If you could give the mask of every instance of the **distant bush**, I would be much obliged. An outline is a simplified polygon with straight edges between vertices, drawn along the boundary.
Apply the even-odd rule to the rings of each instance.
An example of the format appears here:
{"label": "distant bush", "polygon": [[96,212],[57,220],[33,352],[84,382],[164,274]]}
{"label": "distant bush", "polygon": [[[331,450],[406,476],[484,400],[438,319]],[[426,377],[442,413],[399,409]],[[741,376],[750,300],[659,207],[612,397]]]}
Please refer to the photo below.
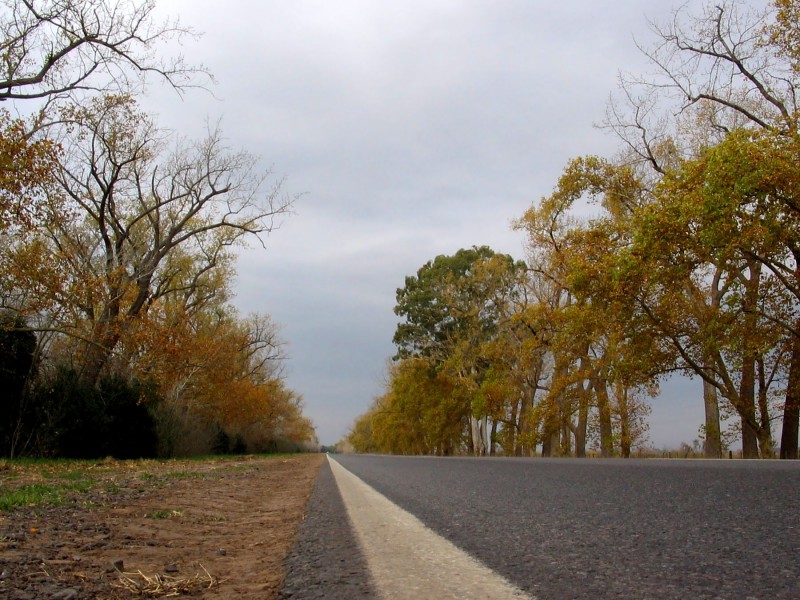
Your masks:
{"label": "distant bush", "polygon": [[0,315],[0,393],[0,451],[4,455],[15,455],[24,447],[26,440],[25,432],[29,430],[27,424],[31,416],[25,402],[27,385],[36,372],[35,357],[37,341],[35,334],[29,331],[24,331],[26,324],[21,318],[7,315]]}
{"label": "distant bush", "polygon": [[39,381],[33,393],[32,403],[35,408],[37,416],[36,447],[38,454],[45,456],[80,458],[102,457],[104,448],[100,447],[99,439],[105,438],[105,420],[98,392],[93,386],[87,386],[81,382],[77,372],[70,367],[61,365],[57,367],[51,376]]}
{"label": "distant bush", "polygon": [[227,432],[217,423],[217,431],[214,442],[213,453],[222,455],[237,454],[245,454],[248,450],[246,442],[241,434],[236,434],[232,436]]}
{"label": "distant bush", "polygon": [[136,381],[129,381],[119,375],[106,376],[101,379],[97,388],[83,383],[74,369],[59,365],[51,378],[40,382],[33,394],[32,402],[37,414],[37,453],[46,456],[74,458],[94,458],[108,456],[122,458],[155,457],[157,445],[156,426],[148,406],[155,398],[144,385]]}
{"label": "distant bush", "polygon": [[131,458],[152,457],[156,455],[158,444],[155,421],[149,406],[159,401],[153,387],[135,380],[129,381],[117,374],[101,379],[99,386],[99,394],[105,416],[106,454],[119,458]]}

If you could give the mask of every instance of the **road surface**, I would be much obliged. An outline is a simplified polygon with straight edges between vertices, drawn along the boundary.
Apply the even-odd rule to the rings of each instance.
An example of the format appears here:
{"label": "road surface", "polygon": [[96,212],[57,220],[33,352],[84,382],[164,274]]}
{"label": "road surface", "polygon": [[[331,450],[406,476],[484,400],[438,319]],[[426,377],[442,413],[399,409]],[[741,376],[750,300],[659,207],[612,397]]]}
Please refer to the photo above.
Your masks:
{"label": "road surface", "polygon": [[[318,506],[310,509],[323,526],[310,534],[319,552],[326,525],[347,523],[351,526],[328,557],[316,566],[332,567],[318,584],[319,598],[390,597],[380,579],[391,576],[393,568],[377,566],[370,554],[382,555],[381,561],[413,563],[406,551],[364,541],[353,525],[374,504],[381,506],[377,513],[390,512],[379,502],[387,500],[496,575],[506,597],[561,598],[737,598],[800,598],[800,463],[781,461],[708,461],[430,458],[339,455],[332,457],[348,471],[325,469],[319,478],[328,486],[314,492],[327,498],[324,519]],[[420,586],[416,598],[441,597],[442,593],[424,592],[429,569],[444,586],[446,565],[425,569],[431,558],[421,549],[413,582],[404,579],[400,567],[394,584],[407,587]],[[359,478],[375,491],[347,516],[348,492],[340,489],[342,473]],[[456,563],[465,589],[451,597],[504,597],[487,588],[478,595],[467,586],[472,568]],[[392,516],[383,524],[372,521],[368,529],[392,528]],[[387,529],[382,534],[388,541],[398,536]],[[334,563],[346,555],[344,572]]]}

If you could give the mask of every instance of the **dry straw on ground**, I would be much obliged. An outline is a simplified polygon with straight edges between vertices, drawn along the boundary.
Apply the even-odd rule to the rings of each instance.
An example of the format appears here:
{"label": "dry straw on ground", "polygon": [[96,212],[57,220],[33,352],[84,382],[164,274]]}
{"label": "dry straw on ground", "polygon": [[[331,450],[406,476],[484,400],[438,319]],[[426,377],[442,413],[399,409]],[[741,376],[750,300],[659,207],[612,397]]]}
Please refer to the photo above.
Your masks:
{"label": "dry straw on ground", "polygon": [[148,597],[169,597],[192,593],[205,589],[210,589],[219,584],[220,580],[211,574],[203,565],[199,564],[205,573],[186,578],[174,577],[158,574],[149,576],[140,571],[134,573],[122,572],[119,575],[120,586],[133,593]]}

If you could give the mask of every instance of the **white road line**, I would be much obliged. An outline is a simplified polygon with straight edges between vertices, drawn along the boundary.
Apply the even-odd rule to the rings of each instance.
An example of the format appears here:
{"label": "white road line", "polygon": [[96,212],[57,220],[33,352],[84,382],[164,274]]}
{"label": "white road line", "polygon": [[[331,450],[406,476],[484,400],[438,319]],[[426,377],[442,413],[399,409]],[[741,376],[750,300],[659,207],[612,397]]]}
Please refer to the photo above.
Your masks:
{"label": "white road line", "polygon": [[533,599],[528,595],[457,547],[428,528],[414,516],[400,508],[328,456],[331,467],[353,528],[360,543],[377,589],[384,600],[458,599],[462,600],[477,599],[508,600]]}

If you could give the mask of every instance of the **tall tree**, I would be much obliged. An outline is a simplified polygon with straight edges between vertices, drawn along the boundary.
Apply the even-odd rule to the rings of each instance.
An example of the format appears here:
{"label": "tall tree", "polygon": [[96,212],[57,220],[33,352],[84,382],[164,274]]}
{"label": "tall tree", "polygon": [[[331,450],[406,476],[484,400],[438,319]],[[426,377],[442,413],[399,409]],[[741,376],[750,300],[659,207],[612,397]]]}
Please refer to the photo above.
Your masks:
{"label": "tall tree", "polygon": [[[271,230],[275,219],[288,211],[293,199],[280,193],[280,182],[267,186],[269,173],[258,173],[255,158],[244,152],[232,152],[224,146],[219,131],[211,131],[205,140],[194,142],[178,141],[171,149],[166,131],[158,129],[127,95],[101,98],[64,112],[62,138],[70,143],[57,177],[61,193],[65,194],[76,219],[68,221],[53,220],[44,235],[52,261],[62,269],[66,279],[49,291],[55,302],[69,303],[79,311],[87,330],[78,332],[85,340],[81,374],[85,382],[95,382],[129,323],[147,312],[153,303],[167,294],[196,284],[203,274],[225,264],[229,248],[253,238],[263,243],[262,236]],[[183,262],[170,259],[185,256]]]}
{"label": "tall tree", "polygon": [[[602,456],[610,456],[614,448],[612,396],[621,400],[618,407],[633,406],[624,402],[638,388],[652,390],[654,378],[662,367],[661,353],[648,336],[641,335],[642,325],[616,266],[619,254],[630,242],[628,224],[633,210],[642,203],[646,190],[633,169],[595,157],[585,157],[571,161],[560,178],[553,193],[528,210],[517,223],[528,235],[531,271],[554,291],[550,299],[542,298],[550,309],[548,350],[552,355],[553,370],[548,392],[541,409],[543,416],[543,454],[570,452],[570,433],[575,437],[576,453],[584,456],[590,404],[597,409]],[[629,414],[619,414],[618,426],[624,428],[629,422]],[[616,439],[626,439],[621,433]]]}
{"label": "tall tree", "polygon": [[[659,72],[650,78],[623,76],[623,103],[610,105],[608,123],[626,143],[631,159],[649,166],[656,180],[672,169],[680,168],[680,159],[695,159],[709,147],[725,141],[728,136],[742,130],[770,138],[773,151],[771,160],[753,160],[754,172],[771,165],[784,181],[795,178],[797,160],[782,161],[778,156],[781,147],[796,145],[798,105],[798,8],[795,0],[775,0],[763,9],[738,0],[710,3],[698,14],[689,14],[684,6],[667,25],[653,24],[658,43],[643,50]],[[777,254],[761,255],[756,252],[749,257],[761,263],[791,291],[798,255],[791,250],[792,243],[787,246],[786,261],[773,262]],[[795,433],[794,405],[791,392],[786,397],[784,426],[792,455],[796,455]],[[787,193],[783,193],[759,194],[771,203],[784,202],[785,214],[795,212],[794,191]],[[752,186],[753,176],[738,168],[728,172],[729,182],[738,177],[745,186]],[[753,359],[751,350],[741,391],[750,396]],[[751,435],[746,453],[753,456],[753,440]],[[757,227],[750,234],[751,238],[766,231]],[[753,293],[760,278],[751,277]],[[714,177],[725,176],[726,168],[720,168]],[[783,231],[794,236],[794,226]],[[740,272],[747,278],[750,268]]]}
{"label": "tall tree", "polygon": [[398,347],[397,358],[426,358],[450,377],[461,390],[460,394],[469,405],[469,436],[474,454],[485,454],[491,452],[492,444],[490,437],[491,418],[484,403],[480,401],[479,390],[488,365],[482,354],[483,345],[496,334],[503,299],[517,283],[514,273],[523,267],[507,255],[497,255],[489,248],[484,246],[460,250],[453,256],[439,256],[419,269],[416,276],[407,277],[403,288],[397,290],[397,302],[395,313],[405,318],[398,326],[393,340]]}

